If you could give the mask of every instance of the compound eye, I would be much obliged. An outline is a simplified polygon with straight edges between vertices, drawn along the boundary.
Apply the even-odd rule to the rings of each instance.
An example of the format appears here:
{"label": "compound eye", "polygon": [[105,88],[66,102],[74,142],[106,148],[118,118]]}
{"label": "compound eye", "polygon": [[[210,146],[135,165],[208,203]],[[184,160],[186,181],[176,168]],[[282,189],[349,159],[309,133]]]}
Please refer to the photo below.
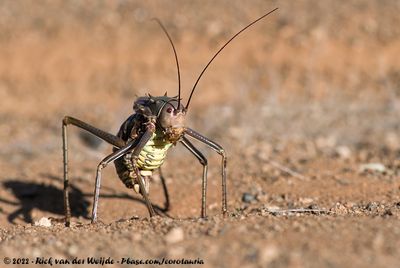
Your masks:
{"label": "compound eye", "polygon": [[173,112],[173,108],[172,107],[168,107],[166,111],[168,113],[172,113]]}

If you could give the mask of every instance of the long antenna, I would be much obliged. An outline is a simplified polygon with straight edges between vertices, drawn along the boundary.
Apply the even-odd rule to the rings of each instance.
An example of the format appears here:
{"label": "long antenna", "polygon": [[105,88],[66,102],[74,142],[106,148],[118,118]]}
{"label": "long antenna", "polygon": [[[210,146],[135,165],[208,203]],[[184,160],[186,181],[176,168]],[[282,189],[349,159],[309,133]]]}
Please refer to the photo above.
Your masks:
{"label": "long antenna", "polygon": [[277,10],[279,8],[276,8],[271,11],[265,14],[249,24],[237,33],[226,42],[216,53],[207,64],[202,71],[196,81],[193,87],[187,103],[185,107],[187,110],[194,92],[197,85],[202,76],[211,63],[224,48],[234,39],[240,34],[248,28],[251,27],[251,26],[264,18]]}
{"label": "long antenna", "polygon": [[171,45],[173,49],[174,54],[177,68],[178,84],[178,108],[177,106],[178,110],[180,106],[181,92],[181,86],[180,71],[178,59],[177,53],[173,42],[165,27],[164,26],[158,18],[153,18],[160,26],[168,38]]}

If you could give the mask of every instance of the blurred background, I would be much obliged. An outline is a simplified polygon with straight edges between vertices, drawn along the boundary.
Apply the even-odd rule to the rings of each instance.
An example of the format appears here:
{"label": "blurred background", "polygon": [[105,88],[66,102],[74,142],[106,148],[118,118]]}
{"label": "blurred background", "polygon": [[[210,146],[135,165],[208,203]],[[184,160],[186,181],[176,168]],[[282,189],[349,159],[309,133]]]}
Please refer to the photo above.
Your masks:
{"label": "blurred background", "polygon": [[[177,91],[176,71],[172,50],[160,28],[151,18],[156,17],[163,22],[174,40],[181,63],[183,94],[186,99],[195,80],[205,64],[224,42],[249,22],[275,7],[280,7],[279,11],[257,24],[228,46],[207,71],[197,88],[190,116],[208,121],[211,129],[229,119],[241,121],[240,132],[253,132],[254,123],[263,121],[270,108],[279,103],[312,103],[331,102],[336,109],[349,110],[348,102],[364,103],[375,107],[377,101],[384,102],[386,109],[398,109],[400,80],[398,55],[400,50],[399,39],[400,34],[398,13],[400,6],[397,1],[349,1],[345,4],[334,1],[254,1],[244,4],[240,1],[93,1],[18,1],[3,1],[0,7],[0,88],[1,110],[0,136],[3,153],[10,153],[4,147],[33,142],[51,145],[54,138],[51,134],[57,129],[64,114],[71,114],[114,132],[130,112],[134,99],[146,93],[175,95]],[[224,124],[217,132],[226,134],[228,125]],[[253,110],[242,118],[238,110]],[[219,113],[217,120],[208,120],[210,115]],[[295,122],[285,122],[285,128]]]}
{"label": "blurred background", "polygon": [[[20,1],[4,0],[0,4],[0,225],[5,228],[14,223],[24,224],[33,222],[44,216],[62,217],[62,159],[61,121],[64,115],[71,115],[111,133],[116,133],[123,121],[131,114],[134,99],[145,94],[160,95],[167,91],[169,96],[177,95],[176,69],[172,50],[165,35],[152,18],[159,18],[168,30],[176,46],[180,62],[184,104],[199,73],[218,49],[232,36],[250,22],[276,7],[278,11],[258,23],[242,34],[222,52],[209,68],[198,85],[190,107],[188,125],[221,144],[228,152],[229,204],[232,211],[246,209],[249,203],[259,207],[268,203],[282,208],[315,205],[332,209],[339,202],[352,202],[365,210],[369,203],[378,200],[391,204],[399,199],[400,149],[399,119],[400,105],[400,2],[395,0],[367,1],[360,0],[338,1],[299,0],[295,1],[270,1],[263,0],[241,1],[178,0],[174,1],[58,1],[54,0]],[[74,216],[87,222],[92,196],[95,168],[100,159],[111,151],[111,147],[71,127],[70,134],[71,177],[74,188]],[[198,215],[201,167],[182,147],[176,146],[165,165],[166,181],[172,188],[172,216],[185,217]],[[147,213],[144,206],[132,203],[131,192],[121,185],[112,167],[105,170],[104,195],[101,201],[100,216],[106,223]],[[211,214],[218,214],[220,207],[219,156],[200,146],[210,160],[210,183],[209,208]],[[153,200],[161,205],[164,198],[154,192]],[[160,190],[159,180],[155,179],[154,190]],[[382,166],[365,167],[369,163],[377,163]],[[284,167],[296,173],[285,172],[279,165]],[[372,175],[361,172],[372,169]],[[354,254],[348,260],[358,259]],[[349,246],[350,254],[356,252]]]}

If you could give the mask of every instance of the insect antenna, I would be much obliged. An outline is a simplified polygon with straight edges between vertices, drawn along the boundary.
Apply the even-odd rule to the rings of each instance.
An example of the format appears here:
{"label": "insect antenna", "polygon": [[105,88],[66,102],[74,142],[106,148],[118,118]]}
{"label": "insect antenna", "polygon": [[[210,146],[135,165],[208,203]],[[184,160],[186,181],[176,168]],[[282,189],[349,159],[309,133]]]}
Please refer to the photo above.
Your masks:
{"label": "insect antenna", "polygon": [[206,70],[212,62],[223,49],[234,39],[240,34],[248,28],[269,15],[278,9],[279,8],[276,8],[263,15],[249,24],[248,25],[238,32],[225,43],[215,54],[207,64],[202,71],[196,81],[192,89],[187,103],[185,107],[187,110],[196,87],[199,81]]}
{"label": "insect antenna", "polygon": [[178,110],[180,106],[181,94],[181,85],[180,70],[178,58],[176,50],[173,42],[169,34],[164,26],[159,19],[155,18],[152,19],[154,20],[159,24],[163,31],[166,35],[173,49],[174,54],[176,63],[178,80]]}

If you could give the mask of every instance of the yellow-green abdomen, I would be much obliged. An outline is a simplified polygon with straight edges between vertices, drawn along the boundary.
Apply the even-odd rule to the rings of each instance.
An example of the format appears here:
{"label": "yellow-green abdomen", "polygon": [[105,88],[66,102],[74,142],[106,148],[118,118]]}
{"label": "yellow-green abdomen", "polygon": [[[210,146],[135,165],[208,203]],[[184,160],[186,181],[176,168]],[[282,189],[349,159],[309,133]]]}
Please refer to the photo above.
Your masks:
{"label": "yellow-green abdomen", "polygon": [[152,137],[146,144],[140,153],[137,161],[137,165],[140,170],[152,170],[156,169],[162,165],[167,154],[168,149],[172,146],[172,143],[167,142],[163,140],[160,134],[154,133]]}

